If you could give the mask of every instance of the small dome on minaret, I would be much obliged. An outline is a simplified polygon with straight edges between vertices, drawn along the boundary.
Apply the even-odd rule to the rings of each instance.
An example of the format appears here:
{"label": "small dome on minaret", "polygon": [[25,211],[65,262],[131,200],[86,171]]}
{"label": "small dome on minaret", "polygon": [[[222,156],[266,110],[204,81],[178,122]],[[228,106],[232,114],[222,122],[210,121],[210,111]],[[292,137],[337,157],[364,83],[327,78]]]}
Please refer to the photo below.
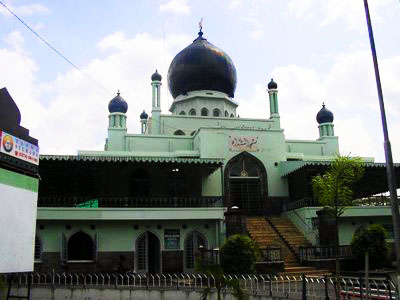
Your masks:
{"label": "small dome on minaret", "polygon": [[126,113],[128,109],[128,105],[126,101],[120,96],[120,92],[118,91],[116,96],[109,102],[108,109],[110,113]]}
{"label": "small dome on minaret", "polygon": [[319,124],[326,123],[332,123],[334,119],[334,116],[332,112],[326,108],[324,103],[323,102],[321,110],[317,113],[316,118],[316,119]]}
{"label": "small dome on minaret", "polygon": [[268,89],[277,89],[278,87],[277,83],[272,79],[274,78],[271,78],[271,80],[268,84]]}
{"label": "small dome on minaret", "polygon": [[157,70],[156,70],[154,74],[151,76],[151,80],[154,81],[160,81],[162,80],[162,76],[159,74]]}
{"label": "small dome on minaret", "polygon": [[148,119],[148,115],[145,111],[144,109],[143,111],[140,115],[140,119],[143,120],[147,120]]}

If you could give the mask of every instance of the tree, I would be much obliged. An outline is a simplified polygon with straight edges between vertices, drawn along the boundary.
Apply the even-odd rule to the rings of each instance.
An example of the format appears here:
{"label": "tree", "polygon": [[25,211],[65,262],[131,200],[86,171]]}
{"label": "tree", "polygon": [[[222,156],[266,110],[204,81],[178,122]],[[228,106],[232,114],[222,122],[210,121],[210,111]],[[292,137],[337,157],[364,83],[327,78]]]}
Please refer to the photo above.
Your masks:
{"label": "tree", "polygon": [[357,260],[361,265],[365,262],[364,257],[365,253],[368,252],[370,261],[371,268],[379,268],[384,266],[387,262],[390,252],[389,246],[386,240],[387,236],[387,232],[383,226],[376,224],[372,224],[367,228],[361,227],[354,232],[353,238],[351,244],[352,252]]}
{"label": "tree", "polygon": [[[346,207],[352,205],[353,195],[353,190],[355,183],[359,181],[362,177],[364,172],[364,168],[362,160],[358,157],[342,156],[338,155],[329,167],[325,174],[315,176],[312,180],[312,188],[314,196],[318,199],[321,205],[331,208],[335,222],[335,243],[336,265],[336,282],[339,282],[340,271],[339,258],[339,233],[338,226],[340,217],[343,213]],[[336,296],[339,297],[339,284],[336,284]]]}
{"label": "tree", "polygon": [[254,273],[254,267],[255,263],[260,257],[260,251],[257,243],[249,237],[245,235],[236,234],[228,238],[225,243],[221,248],[220,254],[221,264],[223,271],[227,274],[239,274]]}
{"label": "tree", "polygon": [[[233,296],[239,300],[247,300],[248,296],[242,288],[240,287],[239,280],[235,279],[230,279],[225,276],[223,270],[221,266],[217,264],[205,264],[200,259],[196,265],[196,270],[214,278],[215,286],[217,293],[217,300],[221,300],[221,291],[223,287],[232,288],[233,292]],[[207,287],[202,291],[201,300],[206,300],[211,292],[211,287]]]}
{"label": "tree", "polygon": [[381,225],[377,224],[372,224],[366,230],[364,227],[360,227],[355,233],[352,240],[351,245],[353,254],[356,258],[358,262],[362,262],[364,257],[365,266],[365,281],[367,299],[370,291],[369,288],[369,269],[370,261],[373,268],[382,266],[386,263],[389,253],[389,248],[386,239],[387,236],[386,231]]}
{"label": "tree", "polygon": [[[238,234],[228,237],[220,251],[220,257],[221,265],[213,263],[200,258],[196,262],[196,271],[211,275],[215,278],[215,285],[217,292],[217,299],[221,300],[221,289],[226,286],[233,289],[233,296],[240,300],[244,300],[248,298],[248,296],[239,284],[239,280],[235,279],[230,279],[224,274],[234,274],[253,273],[255,262],[260,258],[260,251],[257,243],[247,236]],[[211,291],[211,287],[207,287],[203,291],[201,299],[206,300]]]}

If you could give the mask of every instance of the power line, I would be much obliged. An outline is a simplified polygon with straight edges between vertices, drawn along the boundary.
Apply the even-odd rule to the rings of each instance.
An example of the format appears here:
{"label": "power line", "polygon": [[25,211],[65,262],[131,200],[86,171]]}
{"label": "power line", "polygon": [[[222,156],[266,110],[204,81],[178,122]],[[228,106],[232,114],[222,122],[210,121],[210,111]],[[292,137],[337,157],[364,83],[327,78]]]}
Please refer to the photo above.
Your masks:
{"label": "power line", "polygon": [[98,87],[108,94],[113,95],[112,93],[102,86],[96,81],[84,72],[74,64],[54,47],[48,42],[43,38],[34,30],[19,17],[11,10],[0,0],[0,4],[7,10],[15,17],[26,27],[43,42],[57,54],[61,57],[68,63],[76,69],[88,79]]}

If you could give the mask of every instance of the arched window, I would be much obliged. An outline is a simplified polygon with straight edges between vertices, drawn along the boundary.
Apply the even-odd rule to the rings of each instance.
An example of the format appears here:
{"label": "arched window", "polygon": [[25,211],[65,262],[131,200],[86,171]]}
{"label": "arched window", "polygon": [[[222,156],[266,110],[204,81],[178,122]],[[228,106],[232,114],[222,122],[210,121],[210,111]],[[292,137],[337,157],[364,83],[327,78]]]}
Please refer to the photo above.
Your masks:
{"label": "arched window", "polygon": [[129,193],[130,197],[149,197],[150,195],[150,176],[144,169],[140,168],[133,171],[130,176],[130,189]]}
{"label": "arched window", "polygon": [[41,261],[42,257],[42,246],[40,238],[36,236],[35,239],[34,257],[34,260],[37,261]]}
{"label": "arched window", "polygon": [[160,241],[158,237],[150,231],[146,231],[139,236],[136,241],[135,249],[136,255],[136,270],[140,273],[160,273],[161,269],[160,259],[161,253]]}
{"label": "arched window", "polygon": [[175,131],[174,134],[175,135],[185,135],[185,133],[181,130],[179,129]]}
{"label": "arched window", "polygon": [[229,115],[228,111],[225,111],[225,117],[228,118],[229,116]]}
{"label": "arched window", "polygon": [[206,250],[208,246],[207,245],[207,239],[204,235],[199,232],[195,230],[188,234],[185,240],[184,247],[185,254],[184,263],[185,272],[190,273],[194,271],[195,262],[196,258],[200,253],[199,252],[199,247],[202,246]]}
{"label": "arched window", "polygon": [[187,193],[187,180],[186,175],[182,170],[178,168],[173,168],[168,174],[168,193],[170,197],[174,197],[185,196]]}
{"label": "arched window", "polygon": [[230,118],[234,118],[235,117],[233,113],[231,113],[230,116]]}
{"label": "arched window", "polygon": [[178,114],[181,115],[186,115],[185,111],[182,111]]}
{"label": "arched window", "polygon": [[196,110],[192,108],[191,110],[190,108],[189,115],[195,116],[196,114]]}
{"label": "arched window", "polygon": [[219,117],[220,115],[220,110],[216,108],[216,109],[213,110],[213,116],[215,117]]}
{"label": "arched window", "polygon": [[207,107],[206,109],[205,107],[201,109],[201,116],[208,116],[209,113]]}
{"label": "arched window", "polygon": [[94,243],[91,237],[87,234],[81,231],[79,231],[72,235],[69,239],[67,245],[67,259],[70,261],[90,261],[94,260],[94,253],[95,249],[94,247]]}

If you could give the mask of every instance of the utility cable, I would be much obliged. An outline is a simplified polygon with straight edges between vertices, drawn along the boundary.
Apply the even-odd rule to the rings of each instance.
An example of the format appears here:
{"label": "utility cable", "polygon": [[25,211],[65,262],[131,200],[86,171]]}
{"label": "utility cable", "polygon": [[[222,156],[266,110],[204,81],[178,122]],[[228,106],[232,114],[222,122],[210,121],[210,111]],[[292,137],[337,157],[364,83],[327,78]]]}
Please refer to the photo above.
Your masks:
{"label": "utility cable", "polygon": [[43,42],[57,54],[61,57],[68,63],[76,69],[88,79],[98,87],[108,94],[113,95],[112,93],[102,86],[96,81],[70,61],[70,60],[61,53],[54,47],[48,42],[43,38],[34,30],[19,17],[11,10],[0,0],[0,4],[7,10],[15,17],[26,27]]}

